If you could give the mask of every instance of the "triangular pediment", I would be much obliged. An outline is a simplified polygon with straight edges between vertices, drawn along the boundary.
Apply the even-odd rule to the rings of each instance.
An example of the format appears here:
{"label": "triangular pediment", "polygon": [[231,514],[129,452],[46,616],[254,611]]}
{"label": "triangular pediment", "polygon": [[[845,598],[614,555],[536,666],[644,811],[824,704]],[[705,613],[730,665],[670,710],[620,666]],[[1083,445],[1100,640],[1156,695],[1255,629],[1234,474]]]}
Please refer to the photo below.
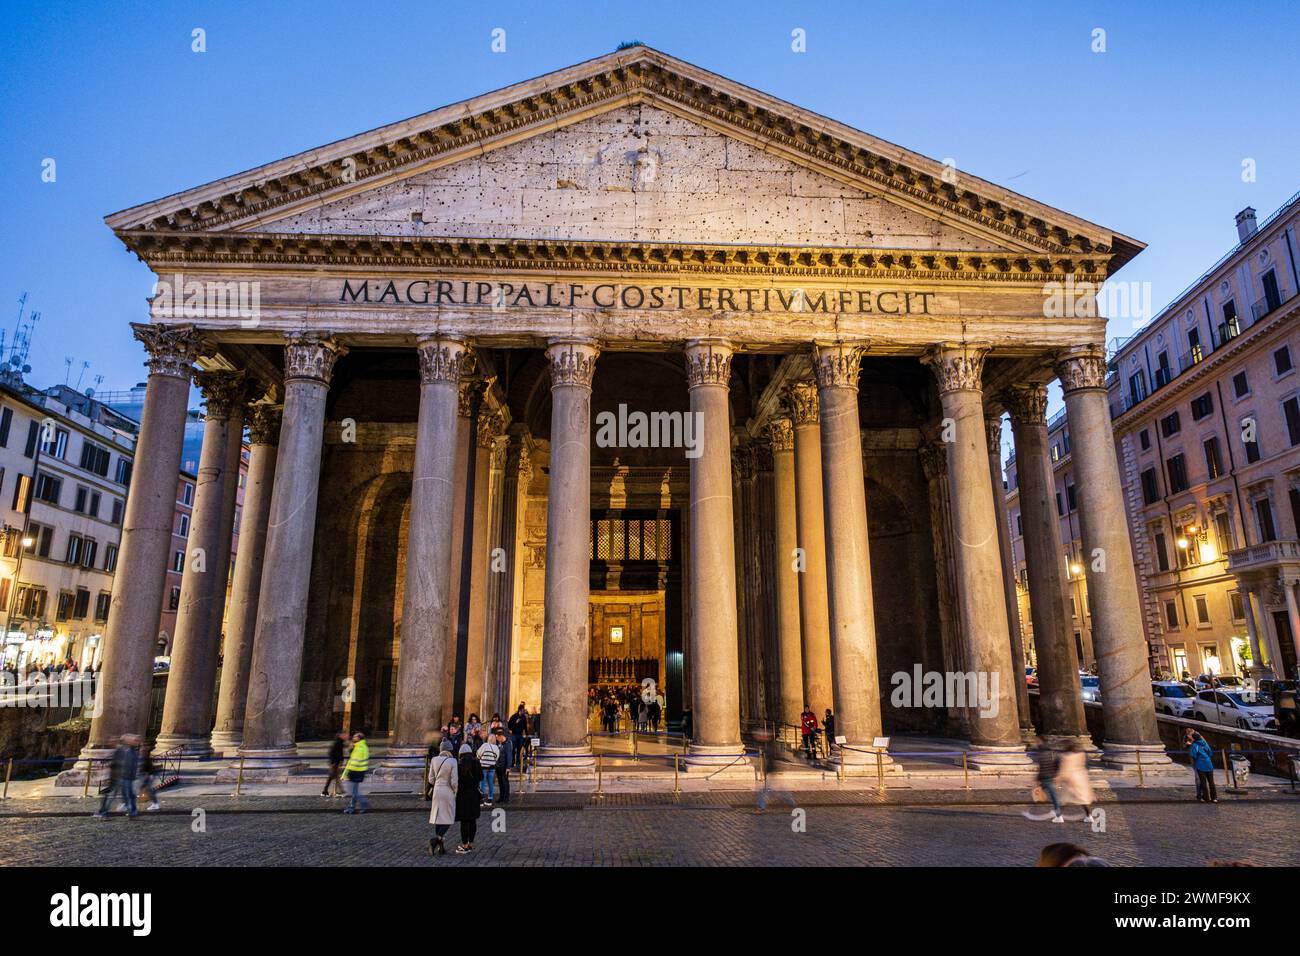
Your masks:
{"label": "triangular pediment", "polygon": [[236,233],[704,243],[999,252],[1010,255],[1096,257],[1110,273],[1143,247],[1138,242],[646,47],[634,47],[115,214],[106,221],[137,252],[152,235]]}

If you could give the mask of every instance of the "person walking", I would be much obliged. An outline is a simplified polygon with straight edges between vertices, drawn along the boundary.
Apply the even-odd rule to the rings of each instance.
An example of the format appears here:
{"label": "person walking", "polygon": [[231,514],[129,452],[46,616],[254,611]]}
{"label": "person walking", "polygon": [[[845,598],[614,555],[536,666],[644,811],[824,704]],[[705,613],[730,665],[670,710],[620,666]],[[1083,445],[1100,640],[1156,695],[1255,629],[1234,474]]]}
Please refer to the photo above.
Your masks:
{"label": "person walking", "polygon": [[105,819],[110,811],[115,797],[120,798],[128,817],[133,819],[137,814],[135,791],[135,781],[139,764],[139,746],[141,738],[137,735],[129,734],[122,736],[111,757],[109,769],[109,782],[99,808],[93,816],[98,819]]}
{"label": "person walking", "polygon": [[321,794],[324,797],[329,797],[331,784],[334,784],[335,795],[340,795],[342,790],[341,774],[344,760],[344,749],[348,736],[345,730],[340,730],[331,744],[328,756],[329,769],[328,776]]}
{"label": "person walking", "polygon": [[800,717],[803,748],[807,757],[811,760],[815,757],[815,749],[818,730],[818,723],[815,714],[807,703]]}
{"label": "person walking", "polygon": [[1053,811],[1050,818],[1053,823],[1065,823],[1056,785],[1057,775],[1060,769],[1060,755],[1054,744],[1045,738],[1038,738],[1038,766],[1036,782],[1038,787],[1051,802]]}
{"label": "person walking", "polygon": [[513,765],[517,768],[522,761],[522,753],[525,739],[528,733],[528,718],[525,703],[521,701],[516,712],[512,715],[507,724],[511,736]]}
{"label": "person walking", "polygon": [[826,708],[822,724],[824,732],[826,757],[830,757],[830,749],[834,741],[834,731],[835,721],[831,708]]}
{"label": "person walking", "polygon": [[489,807],[493,806],[494,792],[494,784],[496,777],[496,768],[500,760],[500,752],[494,738],[489,735],[481,744],[476,752],[476,756],[482,770],[482,783],[480,789],[484,798],[484,805]]}
{"label": "person walking", "polygon": [[1058,800],[1064,804],[1076,804],[1083,807],[1086,820],[1090,816],[1095,798],[1088,775],[1086,759],[1086,750],[1082,741],[1076,738],[1070,738],[1066,743],[1060,755],[1059,767],[1056,779],[1056,788]]}
{"label": "person walking", "polygon": [[458,757],[458,782],[455,800],[456,807],[455,820],[460,823],[461,841],[455,852],[459,854],[466,854],[472,851],[477,828],[477,822],[480,815],[480,800],[479,787],[484,773],[470,746],[465,743],[460,746]]}
{"label": "person walking", "polygon": [[343,812],[347,814],[367,812],[369,802],[362,790],[362,784],[368,772],[369,751],[365,736],[360,730],[352,735],[353,745],[346,764],[345,772],[350,794],[350,800]]}
{"label": "person walking", "polygon": [[454,745],[449,738],[444,737],[439,746],[438,752],[430,763],[427,778],[427,783],[432,795],[430,822],[435,827],[435,836],[429,840],[429,855],[446,855],[445,836],[456,819],[457,800],[459,781],[459,765],[454,753]]}
{"label": "person walking", "polygon": [[1197,778],[1197,800],[1201,802],[1218,803],[1214,774],[1213,754],[1208,744],[1199,732],[1193,731],[1189,752]]}
{"label": "person walking", "polygon": [[497,732],[497,746],[499,753],[495,771],[499,794],[499,804],[504,805],[509,802],[509,775],[514,758],[512,741],[507,736],[504,728],[499,728]]}
{"label": "person walking", "polygon": [[160,809],[160,804],[157,797],[155,782],[159,770],[152,760],[151,750],[144,752],[140,762],[140,794],[147,794],[149,801],[146,811],[156,811]]}

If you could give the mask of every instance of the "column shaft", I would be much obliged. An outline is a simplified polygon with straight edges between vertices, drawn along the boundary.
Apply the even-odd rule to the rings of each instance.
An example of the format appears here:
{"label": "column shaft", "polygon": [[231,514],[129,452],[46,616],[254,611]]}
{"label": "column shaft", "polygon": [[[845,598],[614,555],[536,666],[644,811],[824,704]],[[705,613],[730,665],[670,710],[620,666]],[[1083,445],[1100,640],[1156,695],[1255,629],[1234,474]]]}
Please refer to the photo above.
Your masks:
{"label": "column shaft", "polygon": [[687,343],[686,364],[691,409],[701,436],[699,456],[690,460],[690,594],[692,629],[693,735],[688,760],[694,763],[732,763],[741,752],[737,596],[730,442],[729,376],[732,351],[728,344],[714,339]]}
{"label": "column shaft", "polygon": [[458,413],[454,442],[453,479],[453,509],[451,521],[452,541],[450,557],[450,586],[448,612],[449,642],[444,668],[443,712],[440,716],[439,727],[454,715],[468,720],[468,713],[462,712],[465,656],[467,652],[469,575],[473,525],[469,513],[474,475],[473,434],[473,416],[481,383],[470,378],[472,368],[467,365],[461,369],[458,387]]}
{"label": "column shaft", "polygon": [[1140,602],[1105,386],[1106,363],[1101,348],[1084,347],[1064,353],[1057,365],[1064,392],[1070,433],[1088,589],[1093,615],[1093,644],[1098,663],[1105,729],[1103,746],[1110,761],[1119,764],[1135,762],[1134,751],[1142,750],[1144,763],[1165,759],[1151,698],[1149,661],[1143,632]]}
{"label": "column shaft", "polygon": [[795,568],[795,550],[798,546],[794,437],[793,423],[787,418],[775,420],[769,430],[772,444],[774,490],[775,548],[775,575],[771,583],[776,592],[779,666],[781,695],[779,718],[781,723],[797,727],[804,702],[799,593],[801,576]]}
{"label": "column shaft", "polygon": [[554,342],[547,348],[551,378],[551,455],[547,516],[541,712],[543,745],[538,755],[539,764],[560,769],[588,770],[593,762],[587,738],[587,675],[590,649],[589,622],[589,541],[591,506],[590,483],[590,420],[591,386],[598,350],[594,342],[563,340]]}
{"label": "column shaft", "polygon": [[467,712],[477,713],[485,723],[491,715],[485,711],[489,705],[485,693],[485,671],[487,660],[487,604],[489,545],[489,509],[491,489],[491,466],[492,444],[497,434],[494,416],[490,414],[484,404],[480,404],[475,426],[473,499],[467,520],[472,521],[472,542],[470,554],[464,707]]}
{"label": "column shaft", "polygon": [[803,566],[799,579],[803,680],[803,701],[819,716],[834,703],[832,678],[821,449],[817,392],[811,382],[793,386],[789,394],[793,415],[796,507],[798,540]]}
{"label": "column shaft", "polygon": [[285,398],[259,599],[241,756],[253,758],[244,774],[283,773],[296,764],[295,731],[319,484],[326,396],[333,365],[344,349],[330,337],[304,333],[290,336],[285,348]]}
{"label": "column shaft", "polygon": [[1013,672],[1015,677],[1017,713],[1022,738],[1034,737],[1035,733],[1032,721],[1027,683],[1024,678],[1025,668],[1015,570],[1006,500],[1006,491],[1002,478],[1001,447],[1002,422],[999,414],[986,418],[989,454],[989,462],[1002,563],[1002,580],[1008,619],[1009,637]]}
{"label": "column shaft", "polygon": [[160,733],[156,745],[160,753],[180,747],[188,754],[205,755],[211,752],[212,702],[229,570],[234,511],[241,460],[245,386],[243,372],[200,372],[195,377],[208,403],[172,655]]}
{"label": "column shaft", "polygon": [[241,742],[269,514],[274,478],[281,410],[276,406],[254,405],[250,426],[251,450],[240,529],[240,537],[233,578],[227,631],[223,649],[223,662],[216,721],[211,740],[212,749],[237,748]]}

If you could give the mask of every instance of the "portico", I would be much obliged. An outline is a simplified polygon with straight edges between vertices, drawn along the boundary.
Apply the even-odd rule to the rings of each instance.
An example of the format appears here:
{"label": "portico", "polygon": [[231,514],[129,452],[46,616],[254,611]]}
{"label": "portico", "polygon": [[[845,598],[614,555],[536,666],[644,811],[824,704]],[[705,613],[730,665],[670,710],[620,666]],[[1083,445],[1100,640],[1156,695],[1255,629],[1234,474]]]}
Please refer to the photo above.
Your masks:
{"label": "portico", "polygon": [[[691,728],[687,765],[713,772],[742,756],[747,736],[793,722],[804,704],[836,713],[837,760],[875,766],[874,741],[893,732],[963,734],[976,766],[1027,767],[1023,683],[1007,591],[987,422],[1010,406],[1022,455],[1044,455],[1024,392],[1061,376],[1074,438],[1085,543],[1106,553],[1104,568],[1090,571],[1109,755],[1160,760],[1118,473],[1101,377],[1106,322],[1085,310],[1058,317],[1043,304],[1060,284],[1094,288],[1142,248],[1132,240],[644,47],[635,47],[111,216],[108,225],[162,279],[196,291],[193,314],[158,304],[136,333],[150,353],[149,391],[137,462],[128,507],[103,676],[107,696],[85,756],[100,755],[117,734],[143,731],[149,655],[167,555],[159,530],[168,524],[189,377],[197,372],[209,397],[213,469],[247,418],[255,436],[250,479],[215,724],[210,708],[221,615],[205,610],[218,581],[193,579],[185,677],[168,688],[168,740],[242,756],[266,778],[288,778],[299,767],[295,742],[349,726],[391,738],[384,775],[419,775],[427,737],[453,714],[508,715],[521,699],[542,712],[538,766],[555,775],[590,773],[594,661],[617,660],[620,675],[651,666],[671,724]],[[985,696],[923,708],[890,701],[894,687],[915,668],[976,676]],[[595,414],[622,406],[682,425],[680,446],[598,437]],[[664,638],[635,645],[592,607],[624,590],[656,616]],[[1038,656],[1059,654],[1051,733],[1083,733],[1068,699],[1072,648],[1040,639]],[[194,534],[222,539],[229,490],[214,477],[212,495],[196,502]],[[254,287],[257,307],[229,310],[220,291]],[[214,389],[237,378],[241,391],[226,411]],[[1048,593],[1061,582],[1047,573],[1030,582]]]}

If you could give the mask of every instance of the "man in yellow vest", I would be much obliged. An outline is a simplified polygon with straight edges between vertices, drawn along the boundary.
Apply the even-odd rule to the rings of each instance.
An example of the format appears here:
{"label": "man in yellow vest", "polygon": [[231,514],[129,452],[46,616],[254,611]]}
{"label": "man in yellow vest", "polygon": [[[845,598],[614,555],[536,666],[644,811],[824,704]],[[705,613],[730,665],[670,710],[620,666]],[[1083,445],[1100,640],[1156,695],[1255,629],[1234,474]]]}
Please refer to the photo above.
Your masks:
{"label": "man in yellow vest", "polygon": [[351,798],[343,813],[364,813],[368,808],[368,802],[361,788],[368,770],[369,752],[364,733],[357,731],[352,735],[353,745],[345,769],[345,775]]}

